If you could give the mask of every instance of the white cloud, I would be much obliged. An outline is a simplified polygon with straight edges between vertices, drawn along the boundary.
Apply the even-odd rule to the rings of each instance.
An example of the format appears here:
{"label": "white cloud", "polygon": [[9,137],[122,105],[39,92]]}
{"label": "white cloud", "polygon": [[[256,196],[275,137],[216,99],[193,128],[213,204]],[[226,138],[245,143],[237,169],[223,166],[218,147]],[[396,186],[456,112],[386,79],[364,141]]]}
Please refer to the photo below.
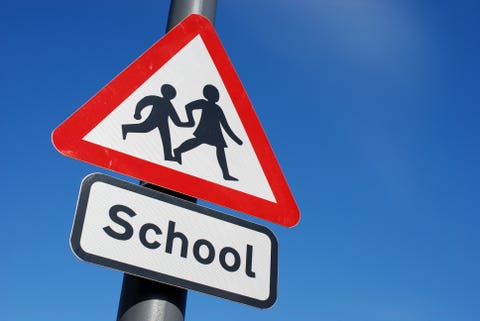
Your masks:
{"label": "white cloud", "polygon": [[428,42],[423,25],[418,17],[418,9],[400,1],[358,0],[309,0],[289,1],[283,0],[272,3],[272,10],[279,11],[272,15],[288,19],[288,23],[293,33],[287,36],[294,42],[285,43],[285,39],[280,35],[273,40],[277,52],[291,53],[297,55],[307,55],[307,58],[317,57],[324,52],[329,52],[341,58],[380,67],[391,68],[417,65],[424,58]]}

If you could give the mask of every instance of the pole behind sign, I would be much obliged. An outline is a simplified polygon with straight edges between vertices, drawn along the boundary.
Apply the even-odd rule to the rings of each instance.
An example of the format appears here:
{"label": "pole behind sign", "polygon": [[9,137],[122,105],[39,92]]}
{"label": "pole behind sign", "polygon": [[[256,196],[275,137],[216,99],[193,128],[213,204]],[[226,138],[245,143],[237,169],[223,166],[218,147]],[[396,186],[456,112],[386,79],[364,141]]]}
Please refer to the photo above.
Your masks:
{"label": "pole behind sign", "polygon": [[[124,276],[117,317],[117,321],[183,321],[185,317],[187,290],[126,274]],[[207,18],[214,24],[217,4],[217,0],[171,0],[168,21],[166,30],[167,32],[189,15],[194,13],[199,14]],[[178,193],[166,190],[157,186],[147,184],[144,186],[156,189],[168,194],[172,194],[178,197]],[[192,200],[190,197],[186,196],[183,199]]]}

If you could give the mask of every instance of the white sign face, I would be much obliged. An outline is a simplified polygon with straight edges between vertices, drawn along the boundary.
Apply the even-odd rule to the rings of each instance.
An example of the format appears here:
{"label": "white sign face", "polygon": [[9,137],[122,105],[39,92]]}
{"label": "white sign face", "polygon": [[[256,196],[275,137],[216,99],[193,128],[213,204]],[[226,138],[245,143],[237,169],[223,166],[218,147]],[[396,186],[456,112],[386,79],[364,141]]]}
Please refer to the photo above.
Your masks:
{"label": "white sign face", "polygon": [[100,174],[92,174],[83,180],[71,237],[71,246],[73,251],[80,259],[119,270],[142,277],[206,293],[262,308],[267,308],[273,305],[276,299],[277,281],[278,248],[276,239],[272,232],[266,228],[141,186],[128,183]]}
{"label": "white sign face", "polygon": [[[101,122],[82,139],[87,141],[144,160],[258,197],[271,202],[277,202],[246,132],[220,76],[200,35],[198,35],[155,73]],[[186,107],[189,103],[197,101],[199,106],[203,101],[206,105],[204,87],[210,83],[218,95],[217,105],[221,107],[224,117],[219,117],[224,120],[223,125],[228,127],[242,141],[241,145],[233,141],[218,124],[218,132],[210,128],[207,133],[215,133],[221,137],[191,138],[208,131],[202,127],[211,124],[214,118],[198,109],[193,112],[192,126],[186,127],[182,122],[187,123]],[[224,167],[227,172],[222,174],[219,166],[215,146],[217,141],[225,141],[225,158]],[[172,110],[159,112],[167,100],[153,97],[162,95],[162,88],[171,88],[174,96],[168,104]],[[174,151],[185,148],[181,163],[174,160]],[[144,107],[139,114],[141,120],[135,120],[134,115],[139,102]],[[196,147],[179,147],[190,140]],[[178,118],[180,123],[176,124],[168,117]],[[234,179],[225,179],[224,175],[230,175]],[[167,128],[164,134],[160,126]],[[164,114],[164,125],[160,112]],[[167,141],[165,136],[168,136],[168,147],[166,148]],[[123,137],[121,131],[123,127]],[[211,143],[201,143],[206,141]]]}

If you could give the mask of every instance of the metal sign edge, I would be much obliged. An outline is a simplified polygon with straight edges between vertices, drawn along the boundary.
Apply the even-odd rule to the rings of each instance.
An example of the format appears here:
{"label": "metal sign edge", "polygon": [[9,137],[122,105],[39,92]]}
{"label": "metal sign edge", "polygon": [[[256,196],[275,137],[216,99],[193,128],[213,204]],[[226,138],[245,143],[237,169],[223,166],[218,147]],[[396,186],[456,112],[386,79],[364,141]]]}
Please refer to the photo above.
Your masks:
{"label": "metal sign edge", "polygon": [[[101,173],[93,173],[84,178],[81,184],[74,221],[71,232],[70,241],[70,246],[72,251],[80,260],[111,268],[117,270],[155,281],[169,284],[175,286],[200,292],[263,309],[269,308],[273,306],[277,299],[278,267],[278,242],[276,237],[273,232],[264,226],[235,217],[203,206],[138,185],[133,184]],[[82,234],[84,221],[91,187],[96,182],[101,182],[137,193],[193,211],[197,213],[215,218],[265,234],[271,242],[270,296],[265,300],[261,300],[213,287],[180,278],[162,273],[149,270],[86,252],[82,248],[80,242]]]}

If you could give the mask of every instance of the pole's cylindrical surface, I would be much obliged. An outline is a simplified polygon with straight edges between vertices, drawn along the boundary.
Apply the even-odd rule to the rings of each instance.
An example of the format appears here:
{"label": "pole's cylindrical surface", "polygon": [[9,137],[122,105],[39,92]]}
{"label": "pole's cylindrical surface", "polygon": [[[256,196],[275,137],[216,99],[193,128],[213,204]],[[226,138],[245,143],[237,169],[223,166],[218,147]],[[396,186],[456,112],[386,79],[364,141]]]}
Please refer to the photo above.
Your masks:
{"label": "pole's cylindrical surface", "polygon": [[194,13],[199,14],[207,18],[213,25],[215,21],[216,10],[217,4],[217,0],[171,0],[170,10],[169,15],[167,26],[167,31],[171,30],[174,27],[189,15]]}
{"label": "pole's cylindrical surface", "polygon": [[[117,316],[117,321],[184,321],[187,295],[187,290],[129,275],[124,274],[121,294]],[[203,15],[214,24],[217,0],[171,0],[167,29],[169,31],[190,14],[194,13]],[[196,200],[184,195],[170,191],[154,185],[144,184],[144,186],[151,188],[183,198],[192,201]]]}
{"label": "pole's cylindrical surface", "polygon": [[124,274],[122,289],[117,318],[117,320],[126,321],[184,321],[187,293],[185,289],[178,288],[130,275]]}

